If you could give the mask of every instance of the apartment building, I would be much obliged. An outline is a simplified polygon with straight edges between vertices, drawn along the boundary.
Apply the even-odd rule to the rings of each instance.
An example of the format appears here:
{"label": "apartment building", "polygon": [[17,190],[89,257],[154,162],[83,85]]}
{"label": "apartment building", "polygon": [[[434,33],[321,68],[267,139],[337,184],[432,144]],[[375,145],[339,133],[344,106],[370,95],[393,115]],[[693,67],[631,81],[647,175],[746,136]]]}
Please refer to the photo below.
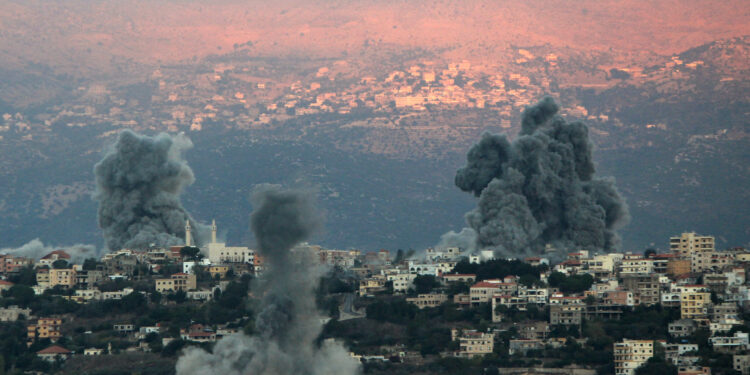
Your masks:
{"label": "apartment building", "polygon": [[550,325],[571,325],[580,326],[581,322],[582,322],[583,312],[585,305],[581,303],[577,303],[575,304],[554,304],[550,305]]}
{"label": "apartment building", "polygon": [[686,291],[681,293],[680,298],[680,303],[681,319],[704,319],[708,317],[708,307],[711,301],[709,292],[698,292]]}
{"label": "apartment building", "polygon": [[168,292],[196,290],[197,284],[196,274],[176,273],[167,278],[155,279],[155,290],[161,293]]}
{"label": "apartment building", "polygon": [[621,342],[614,343],[615,375],[634,375],[636,369],[645,363],[649,358],[653,357],[653,341],[647,340],[633,340],[625,339]]}
{"label": "apartment building", "polygon": [[28,325],[27,328],[27,338],[29,343],[33,342],[36,339],[42,339],[49,338],[53,343],[62,337],[60,329],[62,324],[62,319],[58,318],[39,318],[36,324]]}
{"label": "apartment building", "polygon": [[63,269],[49,269],[49,287],[53,288],[58,285],[59,285],[65,288],[71,288],[75,287],[77,281],[76,276],[76,270],[73,268],[67,268]]}
{"label": "apartment building", "polygon": [[470,287],[470,297],[472,305],[477,305],[481,303],[489,303],[493,295],[497,294],[510,295],[517,293],[517,283],[505,283],[498,279],[490,279],[492,280],[487,280],[477,283]]}
{"label": "apartment building", "polygon": [[712,236],[702,236],[692,232],[685,233],[682,233],[680,236],[670,237],[670,251],[681,256],[679,257],[689,258],[692,253],[696,251],[706,251],[711,252],[715,251],[715,238]]}
{"label": "apartment building", "polygon": [[660,293],[659,276],[656,274],[650,273],[648,274],[634,274],[624,275],[622,285],[627,290],[633,292],[635,299],[635,304],[653,305],[660,303]]}
{"label": "apartment building", "polygon": [[459,350],[456,354],[456,356],[468,358],[472,358],[483,355],[492,353],[494,349],[494,333],[484,333],[471,330],[467,331],[463,331],[456,329],[452,329],[452,341],[459,341]]}

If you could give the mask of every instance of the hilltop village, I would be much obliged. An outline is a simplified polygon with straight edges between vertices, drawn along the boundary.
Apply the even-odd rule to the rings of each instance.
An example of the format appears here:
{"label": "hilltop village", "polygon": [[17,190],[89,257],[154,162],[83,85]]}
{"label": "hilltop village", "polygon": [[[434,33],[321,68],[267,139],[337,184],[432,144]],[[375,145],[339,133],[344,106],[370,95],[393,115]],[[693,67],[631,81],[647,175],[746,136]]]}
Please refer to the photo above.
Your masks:
{"label": "hilltop village", "polygon": [[[750,293],[746,277],[750,254],[744,247],[718,251],[712,236],[684,233],[669,239],[669,250],[599,254],[584,250],[563,254],[550,247],[543,256],[520,259],[497,259],[488,251],[468,255],[459,248],[428,249],[420,254],[405,250],[368,252],[326,249],[306,243],[294,249],[300,260],[328,270],[317,290],[318,307],[329,316],[320,339],[342,339],[367,373],[490,373],[528,373],[596,374],[626,375],[659,373],[690,374],[750,374],[750,345],[747,322]],[[241,332],[254,333],[254,284],[264,276],[264,259],[251,248],[228,246],[216,239],[217,224],[212,224],[210,242],[201,249],[195,246],[188,224],[184,246],[138,250],[124,249],[76,263],[66,249],[55,250],[37,260],[2,254],[0,326],[3,370],[7,373],[64,373],[119,374],[117,368],[137,362],[143,374],[174,373],[174,361],[186,345],[209,347],[223,337]],[[110,370],[90,371],[106,363]]]}

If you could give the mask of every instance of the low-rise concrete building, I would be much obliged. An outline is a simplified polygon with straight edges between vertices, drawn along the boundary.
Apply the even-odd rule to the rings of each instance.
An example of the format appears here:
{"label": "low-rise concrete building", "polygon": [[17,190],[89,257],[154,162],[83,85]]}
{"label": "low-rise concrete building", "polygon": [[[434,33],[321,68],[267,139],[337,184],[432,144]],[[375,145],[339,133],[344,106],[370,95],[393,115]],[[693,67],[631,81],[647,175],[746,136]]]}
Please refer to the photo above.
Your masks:
{"label": "low-rise concrete building", "polygon": [[430,293],[426,294],[420,294],[416,297],[411,297],[406,299],[406,301],[415,305],[421,309],[428,307],[436,307],[444,303],[448,300],[448,295],[441,293]]}

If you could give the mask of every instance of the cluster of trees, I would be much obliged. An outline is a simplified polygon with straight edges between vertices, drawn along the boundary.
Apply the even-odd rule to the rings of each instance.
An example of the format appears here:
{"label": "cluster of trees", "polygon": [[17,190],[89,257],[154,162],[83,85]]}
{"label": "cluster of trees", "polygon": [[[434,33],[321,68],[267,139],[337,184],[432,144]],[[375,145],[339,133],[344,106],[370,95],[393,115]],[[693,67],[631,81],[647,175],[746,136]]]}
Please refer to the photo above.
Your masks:
{"label": "cluster of trees", "polygon": [[589,289],[594,282],[594,278],[589,274],[578,274],[567,276],[565,274],[558,272],[552,272],[548,278],[549,286],[558,288],[565,293],[581,293]]}
{"label": "cluster of trees", "polygon": [[507,276],[514,275],[520,277],[520,283],[530,287],[534,285],[542,285],[540,278],[540,273],[548,269],[547,265],[533,266],[519,260],[515,260],[497,259],[479,263],[472,263],[464,259],[454,267],[453,272],[463,274],[475,274],[478,281],[489,279],[501,279]]}

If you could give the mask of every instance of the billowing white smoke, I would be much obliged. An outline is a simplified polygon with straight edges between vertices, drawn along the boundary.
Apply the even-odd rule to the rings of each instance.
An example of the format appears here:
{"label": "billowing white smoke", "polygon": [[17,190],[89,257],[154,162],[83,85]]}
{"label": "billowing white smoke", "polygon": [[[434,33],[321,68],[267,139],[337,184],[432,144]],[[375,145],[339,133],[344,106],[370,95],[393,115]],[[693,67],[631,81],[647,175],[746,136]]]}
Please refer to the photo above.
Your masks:
{"label": "billowing white smoke", "polygon": [[322,268],[314,266],[315,260],[290,251],[295,245],[309,237],[320,225],[320,219],[314,208],[312,193],[300,190],[285,190],[269,184],[257,188],[253,195],[254,212],[251,216],[251,223],[260,251],[268,262],[264,278],[262,309],[256,319],[256,335],[250,336],[239,334],[224,338],[215,345],[212,354],[194,347],[186,349],[176,366],[177,375],[204,375],[211,374],[234,375],[351,375],[360,373],[359,364],[351,358],[339,343],[326,341],[318,347],[316,341],[322,329],[322,320],[315,303],[314,290],[322,273]]}
{"label": "billowing white smoke", "polygon": [[68,246],[46,246],[40,239],[34,239],[18,248],[10,248],[0,249],[0,254],[6,254],[31,258],[37,260],[55,250],[62,250],[71,256],[71,263],[80,263],[87,258],[92,258],[99,259],[103,254],[103,249],[97,249],[94,245],[79,244]]}

